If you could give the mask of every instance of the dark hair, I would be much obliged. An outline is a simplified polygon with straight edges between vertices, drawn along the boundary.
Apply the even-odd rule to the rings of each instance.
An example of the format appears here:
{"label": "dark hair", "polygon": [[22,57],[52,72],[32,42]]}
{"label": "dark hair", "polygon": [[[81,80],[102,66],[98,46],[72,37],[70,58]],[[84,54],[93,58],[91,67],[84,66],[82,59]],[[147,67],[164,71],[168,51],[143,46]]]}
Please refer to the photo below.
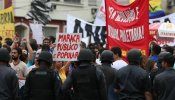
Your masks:
{"label": "dark hair", "polygon": [[118,47],[115,47],[111,48],[111,51],[116,55],[117,53],[119,57],[122,57],[122,52],[120,48]]}
{"label": "dark hair", "polygon": [[44,42],[46,40],[50,41],[48,42],[52,41],[48,38],[44,38],[43,41]]}
{"label": "dark hair", "polygon": [[170,53],[173,54],[174,48],[170,46],[166,45],[165,45],[161,48],[166,49],[164,50]]}
{"label": "dark hair", "polygon": [[54,36],[50,36],[48,37],[52,43],[54,43],[56,39]]}
{"label": "dark hair", "polygon": [[23,53],[22,53],[20,57],[20,60],[24,62],[27,60],[28,56],[27,54]]}
{"label": "dark hair", "polygon": [[49,45],[44,44],[44,46],[43,44],[41,49],[43,50],[41,51],[48,51],[48,53],[50,49]]}
{"label": "dark hair", "polygon": [[174,56],[171,54],[170,53],[166,54],[163,58],[163,61],[169,64],[171,68],[172,67],[173,67],[175,60]]}
{"label": "dark hair", "polygon": [[22,53],[22,52],[21,48],[14,48],[11,50],[16,50],[20,56]]}
{"label": "dark hair", "polygon": [[156,44],[152,46],[151,51],[155,53],[156,55],[160,55],[159,54],[161,51],[161,47],[158,45]]}
{"label": "dark hair", "polygon": [[5,43],[10,46],[11,46],[13,42],[11,38],[5,38]]}
{"label": "dark hair", "polygon": [[90,43],[88,46],[89,49],[95,49],[95,44],[94,43]]}

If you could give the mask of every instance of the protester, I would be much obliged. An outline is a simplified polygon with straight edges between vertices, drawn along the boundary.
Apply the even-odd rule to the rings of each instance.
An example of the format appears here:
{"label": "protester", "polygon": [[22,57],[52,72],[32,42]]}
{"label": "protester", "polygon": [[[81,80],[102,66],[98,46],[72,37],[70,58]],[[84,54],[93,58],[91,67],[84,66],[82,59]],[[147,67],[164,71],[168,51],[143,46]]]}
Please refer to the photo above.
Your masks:
{"label": "protester", "polygon": [[146,69],[146,64],[148,60],[148,57],[146,55],[142,55],[141,58],[141,65],[140,63],[141,68]]}
{"label": "protester", "polygon": [[70,89],[72,85],[74,92],[74,100],[107,100],[106,88],[104,76],[102,72],[94,66],[91,63],[92,57],[93,59],[93,55],[91,51],[92,50],[86,49],[82,49],[79,54],[78,57],[79,64],[77,68],[73,70],[71,74],[69,74],[62,87],[63,91],[64,92]]}
{"label": "protester", "polygon": [[101,55],[101,58],[100,58],[102,65],[100,66],[102,71],[103,71],[103,72],[105,76],[106,85],[108,97],[108,100],[118,100],[116,93],[114,91],[114,85],[115,85],[114,83],[116,78],[116,74],[117,70],[111,67],[112,64],[114,60],[114,56],[113,52],[112,52],[109,50],[104,50]]}
{"label": "protester", "polygon": [[16,71],[19,79],[24,80],[26,78],[27,74],[27,65],[22,61],[20,59],[22,52],[23,51],[19,48],[13,48],[11,52],[12,62],[10,64],[12,68]]}
{"label": "protester", "polygon": [[0,100],[20,100],[19,97],[19,88],[18,79],[16,75],[16,72],[11,68],[9,64],[10,58],[10,57],[9,53],[7,49],[1,48],[0,51]]}
{"label": "protester", "polygon": [[174,75],[175,77],[175,70],[173,68],[173,64],[174,66],[175,59],[172,54],[169,53],[167,54],[163,57],[162,67],[166,68],[165,69],[165,71],[156,76],[154,82],[154,88],[155,94],[157,98],[157,100],[174,100],[175,96],[174,93],[175,95],[175,89],[174,87],[175,79]]}
{"label": "protester", "polygon": [[174,48],[168,45],[164,45],[161,49],[163,50],[160,51],[168,52],[172,54],[173,54]]}
{"label": "protester", "polygon": [[151,46],[151,53],[148,59],[151,59],[156,62],[158,61],[158,55],[159,55],[161,51],[161,47],[159,45],[155,44]]}
{"label": "protester", "polygon": [[114,47],[112,48],[111,49],[111,50],[114,54],[114,61],[112,65],[112,67],[118,70],[123,67],[127,65],[129,65],[123,60],[122,59],[122,50],[118,47]]}
{"label": "protester", "polygon": [[34,63],[35,61],[34,65],[33,65],[28,68],[28,72],[26,73],[28,73],[34,68],[38,68],[39,67],[38,60],[39,54],[42,52],[36,52],[35,58]]}
{"label": "protester", "polygon": [[127,66],[120,69],[119,70],[117,74],[116,84],[116,88],[119,92],[119,96],[120,100],[152,100],[151,89],[150,91],[151,87],[150,80],[148,76],[147,72],[140,67],[141,53],[138,49],[132,49],[128,51],[127,59],[129,63]]}
{"label": "protester", "polygon": [[63,84],[66,79],[67,73],[69,71],[69,67],[71,62],[70,61],[66,62],[60,61],[55,61],[54,60],[53,65],[55,69],[55,70],[59,76],[60,78],[61,83]]}
{"label": "protester", "polygon": [[39,68],[36,68],[31,71],[27,77],[26,80],[24,91],[24,96],[25,100],[59,100],[60,84],[58,77],[55,72],[51,69],[52,61],[52,56],[49,52],[45,51],[42,51],[39,56],[38,60],[39,64]]}

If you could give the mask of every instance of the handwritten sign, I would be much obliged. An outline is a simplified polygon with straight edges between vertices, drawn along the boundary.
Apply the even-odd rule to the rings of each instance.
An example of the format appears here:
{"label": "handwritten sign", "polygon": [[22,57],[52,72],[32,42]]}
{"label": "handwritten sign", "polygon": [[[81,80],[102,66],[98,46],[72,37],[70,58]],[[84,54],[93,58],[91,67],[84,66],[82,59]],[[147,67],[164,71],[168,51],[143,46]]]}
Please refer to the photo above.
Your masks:
{"label": "handwritten sign", "polygon": [[57,33],[56,42],[56,46],[53,53],[53,60],[56,61],[76,61],[80,50],[81,36],[81,34],[77,33],[71,34],[63,33],[59,33],[58,35]]}

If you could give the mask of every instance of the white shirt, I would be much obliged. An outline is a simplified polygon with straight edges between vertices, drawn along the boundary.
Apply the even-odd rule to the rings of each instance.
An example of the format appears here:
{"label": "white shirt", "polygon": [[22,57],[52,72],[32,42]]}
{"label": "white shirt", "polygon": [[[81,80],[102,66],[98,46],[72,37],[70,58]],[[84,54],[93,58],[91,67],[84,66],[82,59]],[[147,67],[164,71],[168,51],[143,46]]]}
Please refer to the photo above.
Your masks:
{"label": "white shirt", "polygon": [[123,67],[127,65],[129,65],[123,60],[115,60],[117,61],[113,62],[112,67],[118,70]]}
{"label": "white shirt", "polygon": [[27,73],[28,75],[30,71],[34,68],[36,68],[35,64],[31,66],[30,66],[27,71]]}
{"label": "white shirt", "polygon": [[10,63],[11,67],[17,72],[18,77],[26,77],[27,75],[27,65],[22,61],[20,61],[19,64],[15,65],[12,63]]}
{"label": "white shirt", "polygon": [[100,59],[96,59],[96,64],[98,65],[102,65]]}

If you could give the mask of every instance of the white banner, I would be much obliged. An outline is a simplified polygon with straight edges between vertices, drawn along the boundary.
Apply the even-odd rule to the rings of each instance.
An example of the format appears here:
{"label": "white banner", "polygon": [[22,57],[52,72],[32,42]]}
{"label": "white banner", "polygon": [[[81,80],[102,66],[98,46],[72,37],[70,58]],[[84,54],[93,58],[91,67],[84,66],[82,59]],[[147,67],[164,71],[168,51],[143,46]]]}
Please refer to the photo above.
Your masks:
{"label": "white banner", "polygon": [[66,33],[58,33],[56,37],[56,46],[53,52],[53,60],[56,61],[77,61],[77,59],[80,49],[81,38],[81,34],[77,33],[72,34]]}
{"label": "white banner", "polygon": [[161,24],[158,30],[159,37],[164,37],[175,38],[175,25],[171,23],[165,23]]}
{"label": "white banner", "polygon": [[32,23],[30,23],[30,27],[32,31],[33,35],[33,39],[36,39],[37,43],[38,44],[42,44],[44,37],[42,30],[42,24]]}
{"label": "white banner", "polygon": [[153,19],[149,19],[149,22],[150,24],[155,23],[166,23],[167,22],[175,24],[175,13],[162,17]]}
{"label": "white banner", "polygon": [[96,25],[106,26],[106,19],[105,8],[105,4],[104,0],[101,0],[101,4],[98,10],[94,23]]}
{"label": "white banner", "polygon": [[82,38],[90,37],[89,38],[89,42],[92,43],[104,43],[105,45],[106,41],[105,43],[106,35],[106,27],[104,26],[97,26],[93,24],[87,22],[81,19],[68,15],[67,18],[67,32],[70,33],[82,33]]}

